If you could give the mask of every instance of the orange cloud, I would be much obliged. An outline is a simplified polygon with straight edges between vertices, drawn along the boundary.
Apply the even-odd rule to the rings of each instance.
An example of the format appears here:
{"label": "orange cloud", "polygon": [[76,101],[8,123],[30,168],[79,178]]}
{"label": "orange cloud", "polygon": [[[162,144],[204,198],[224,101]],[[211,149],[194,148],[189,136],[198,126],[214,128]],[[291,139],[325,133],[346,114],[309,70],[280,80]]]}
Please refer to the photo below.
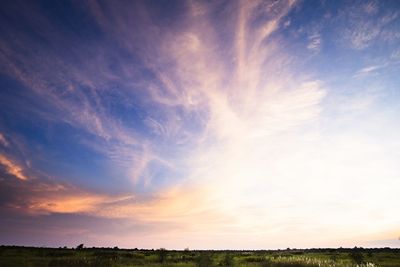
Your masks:
{"label": "orange cloud", "polygon": [[1,155],[0,156],[0,164],[3,165],[8,173],[16,177],[21,180],[25,180],[29,179],[25,176],[23,172],[23,168],[19,165],[6,157],[7,156]]}

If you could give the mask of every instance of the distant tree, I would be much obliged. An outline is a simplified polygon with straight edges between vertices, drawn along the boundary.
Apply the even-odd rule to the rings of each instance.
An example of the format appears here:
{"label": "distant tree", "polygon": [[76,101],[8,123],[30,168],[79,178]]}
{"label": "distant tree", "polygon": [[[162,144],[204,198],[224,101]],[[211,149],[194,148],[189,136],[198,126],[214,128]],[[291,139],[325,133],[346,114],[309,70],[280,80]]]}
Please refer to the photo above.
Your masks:
{"label": "distant tree", "polygon": [[364,262],[364,258],[362,253],[359,249],[355,248],[354,248],[350,254],[351,255],[349,255],[352,260],[357,264],[362,264]]}
{"label": "distant tree", "polygon": [[196,262],[198,267],[207,267],[212,266],[212,259],[210,255],[204,252],[200,252],[200,255],[196,258]]}
{"label": "distant tree", "polygon": [[158,261],[161,263],[164,263],[166,261],[167,257],[167,250],[165,248],[161,248],[157,250],[158,257]]}
{"label": "distant tree", "polygon": [[182,259],[184,261],[188,261],[188,260],[190,256],[190,251],[188,247],[186,247],[183,252]]}
{"label": "distant tree", "polygon": [[78,250],[80,250],[84,248],[84,244],[80,244],[75,248]]}
{"label": "distant tree", "polygon": [[223,259],[221,263],[221,266],[231,267],[234,264],[233,257],[232,253],[228,252],[226,252]]}

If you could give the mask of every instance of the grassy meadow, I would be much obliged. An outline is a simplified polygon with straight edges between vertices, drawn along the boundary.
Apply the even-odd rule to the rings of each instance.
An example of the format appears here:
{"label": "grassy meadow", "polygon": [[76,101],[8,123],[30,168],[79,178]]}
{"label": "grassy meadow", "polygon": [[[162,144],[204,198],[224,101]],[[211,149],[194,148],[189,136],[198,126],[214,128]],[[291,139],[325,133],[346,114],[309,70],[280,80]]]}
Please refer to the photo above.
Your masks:
{"label": "grassy meadow", "polygon": [[161,249],[155,250],[122,249],[114,248],[85,248],[81,246],[73,249],[63,248],[44,248],[0,246],[0,267],[46,266],[50,267],[77,266],[87,267],[92,266],[104,267],[135,266],[168,266],[172,267],[197,266],[202,267],[215,266],[294,267],[372,267],[378,266],[383,267],[400,267],[400,249],[391,249],[387,248],[377,249],[364,249],[360,248],[346,249],[312,249],[300,250],[296,249],[276,250],[242,251],[223,251],[205,250],[199,251],[186,249],[178,251]]}

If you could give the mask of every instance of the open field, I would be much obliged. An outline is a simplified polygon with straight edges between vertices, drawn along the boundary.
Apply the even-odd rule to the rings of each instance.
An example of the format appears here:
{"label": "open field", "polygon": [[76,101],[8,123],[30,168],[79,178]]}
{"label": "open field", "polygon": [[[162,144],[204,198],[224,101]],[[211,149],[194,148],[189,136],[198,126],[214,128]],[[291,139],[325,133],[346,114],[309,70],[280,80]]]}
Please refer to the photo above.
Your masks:
{"label": "open field", "polygon": [[106,248],[82,248],[78,249],[58,248],[41,248],[0,246],[0,266],[4,267],[29,266],[47,266],[51,267],[66,266],[111,266],[178,266],[197,266],[201,267],[212,266],[240,266],[285,267],[353,267],[359,266],[372,267],[378,266],[385,267],[400,267],[400,249],[364,249],[360,248],[350,249],[312,249],[300,250],[296,249],[278,250],[240,251],[217,251],[211,250],[207,251],[183,250],[178,251],[161,249],[157,250],[149,250]]}

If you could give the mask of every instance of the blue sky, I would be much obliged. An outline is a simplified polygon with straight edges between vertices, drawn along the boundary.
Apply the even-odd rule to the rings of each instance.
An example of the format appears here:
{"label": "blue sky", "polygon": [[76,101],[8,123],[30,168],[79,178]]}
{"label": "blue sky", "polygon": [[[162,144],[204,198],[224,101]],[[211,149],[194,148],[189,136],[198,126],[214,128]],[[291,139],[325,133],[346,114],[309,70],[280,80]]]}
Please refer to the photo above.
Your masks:
{"label": "blue sky", "polygon": [[0,5],[0,233],[0,244],[74,246],[79,243],[95,246],[191,248],[259,248],[369,246],[399,246],[400,200],[397,195],[400,171],[400,129],[397,122],[400,114],[399,76],[400,64],[400,6],[398,1],[268,1],[3,1]]}

